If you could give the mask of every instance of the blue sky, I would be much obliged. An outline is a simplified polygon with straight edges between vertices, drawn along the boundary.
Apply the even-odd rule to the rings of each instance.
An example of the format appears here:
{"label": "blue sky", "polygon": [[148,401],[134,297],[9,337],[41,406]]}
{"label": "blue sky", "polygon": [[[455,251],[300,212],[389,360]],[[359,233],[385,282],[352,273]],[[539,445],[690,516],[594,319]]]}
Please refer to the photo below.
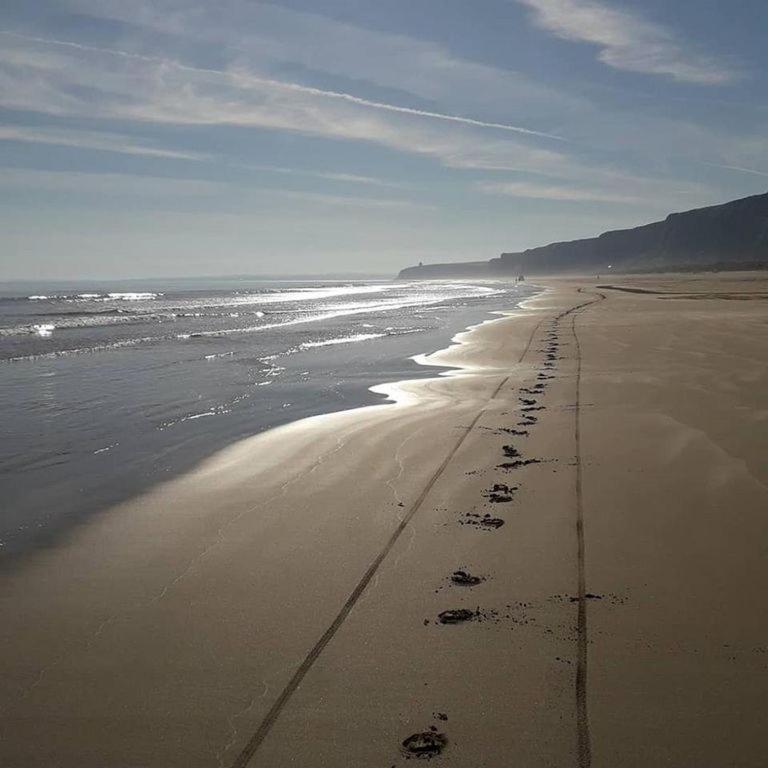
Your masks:
{"label": "blue sky", "polygon": [[676,0],[472,0],[288,0],[284,2],[163,0],[6,0],[0,15],[0,219],[3,233],[0,279],[163,276],[250,273],[391,272],[418,261],[478,260],[514,250],[654,220],[668,213],[766,191],[768,187],[768,54],[763,0]]}

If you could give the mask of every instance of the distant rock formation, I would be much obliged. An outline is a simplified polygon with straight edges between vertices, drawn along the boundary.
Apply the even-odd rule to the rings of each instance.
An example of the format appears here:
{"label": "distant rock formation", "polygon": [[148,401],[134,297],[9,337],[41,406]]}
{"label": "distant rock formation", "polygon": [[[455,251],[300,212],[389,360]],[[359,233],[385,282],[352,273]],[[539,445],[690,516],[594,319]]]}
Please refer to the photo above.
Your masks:
{"label": "distant rock formation", "polygon": [[401,270],[398,277],[402,279],[431,278],[441,278],[486,277],[492,276],[490,269],[491,262],[485,261],[466,262],[419,265]]}
{"label": "distant rock formation", "polygon": [[665,220],[630,229],[606,232],[594,238],[551,244],[516,253],[502,253],[500,257],[489,262],[426,265],[402,270],[400,278],[427,278],[562,273],[599,273],[609,271],[668,271],[674,269],[768,269],[768,193],[713,206],[669,215]]}

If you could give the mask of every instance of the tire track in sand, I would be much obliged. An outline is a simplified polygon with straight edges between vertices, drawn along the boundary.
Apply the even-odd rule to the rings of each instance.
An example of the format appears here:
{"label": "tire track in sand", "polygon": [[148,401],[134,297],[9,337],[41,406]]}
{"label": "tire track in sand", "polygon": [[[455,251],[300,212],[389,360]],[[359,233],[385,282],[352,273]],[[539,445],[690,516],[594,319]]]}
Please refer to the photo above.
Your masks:
{"label": "tire track in sand", "polygon": [[577,665],[575,685],[577,740],[577,768],[590,768],[592,762],[591,741],[587,694],[588,670],[588,637],[584,531],[584,518],[582,480],[583,475],[581,453],[580,401],[582,358],[580,342],[576,329],[576,318],[579,313],[606,298],[605,294],[599,293],[595,299],[575,307],[567,314],[571,314],[571,329],[574,339],[576,351],[576,370],[574,419],[575,457],[576,530],[577,546],[578,590],[577,609]]}
{"label": "tire track in sand", "polygon": [[[489,398],[487,403],[475,416],[469,425],[463,429],[459,438],[438,468],[433,474],[416,500],[401,520],[382,549],[365,572],[360,580],[343,605],[335,618],[301,663],[249,740],[232,764],[230,768],[246,768],[269,733],[286,705],[318,658],[342,625],[408,524],[421,507],[432,489],[464,442],[511,377],[511,373],[502,379]],[[516,363],[521,363],[529,351],[532,341],[544,319],[542,319],[533,328],[527,343]]]}

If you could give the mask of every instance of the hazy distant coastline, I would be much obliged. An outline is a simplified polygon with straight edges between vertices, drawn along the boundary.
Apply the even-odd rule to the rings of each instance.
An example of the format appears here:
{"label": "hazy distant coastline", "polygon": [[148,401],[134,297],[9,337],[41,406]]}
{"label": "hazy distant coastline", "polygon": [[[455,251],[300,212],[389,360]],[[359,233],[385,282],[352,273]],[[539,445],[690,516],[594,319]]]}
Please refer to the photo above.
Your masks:
{"label": "hazy distant coastline", "polygon": [[606,232],[594,238],[556,243],[513,253],[502,253],[500,257],[486,262],[431,264],[403,269],[399,276],[405,279],[423,278],[495,276],[604,273],[608,271],[641,273],[679,271],[683,272],[768,269],[768,193],[736,200],[725,204],[668,215],[665,220],[630,229]]}

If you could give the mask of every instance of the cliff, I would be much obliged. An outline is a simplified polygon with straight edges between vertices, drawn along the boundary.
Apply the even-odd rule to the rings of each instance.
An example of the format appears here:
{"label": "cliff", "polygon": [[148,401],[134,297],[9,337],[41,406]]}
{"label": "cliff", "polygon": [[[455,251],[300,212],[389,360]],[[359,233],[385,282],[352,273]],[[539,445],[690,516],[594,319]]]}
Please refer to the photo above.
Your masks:
{"label": "cliff", "polygon": [[720,205],[671,214],[665,220],[625,230],[610,231],[593,238],[551,244],[515,253],[502,253],[500,257],[491,261],[460,264],[430,265],[403,270],[399,275],[406,278],[560,273],[577,272],[605,272],[610,265],[613,271],[641,271],[683,269],[703,269],[768,268],[768,193],[737,200]]}

